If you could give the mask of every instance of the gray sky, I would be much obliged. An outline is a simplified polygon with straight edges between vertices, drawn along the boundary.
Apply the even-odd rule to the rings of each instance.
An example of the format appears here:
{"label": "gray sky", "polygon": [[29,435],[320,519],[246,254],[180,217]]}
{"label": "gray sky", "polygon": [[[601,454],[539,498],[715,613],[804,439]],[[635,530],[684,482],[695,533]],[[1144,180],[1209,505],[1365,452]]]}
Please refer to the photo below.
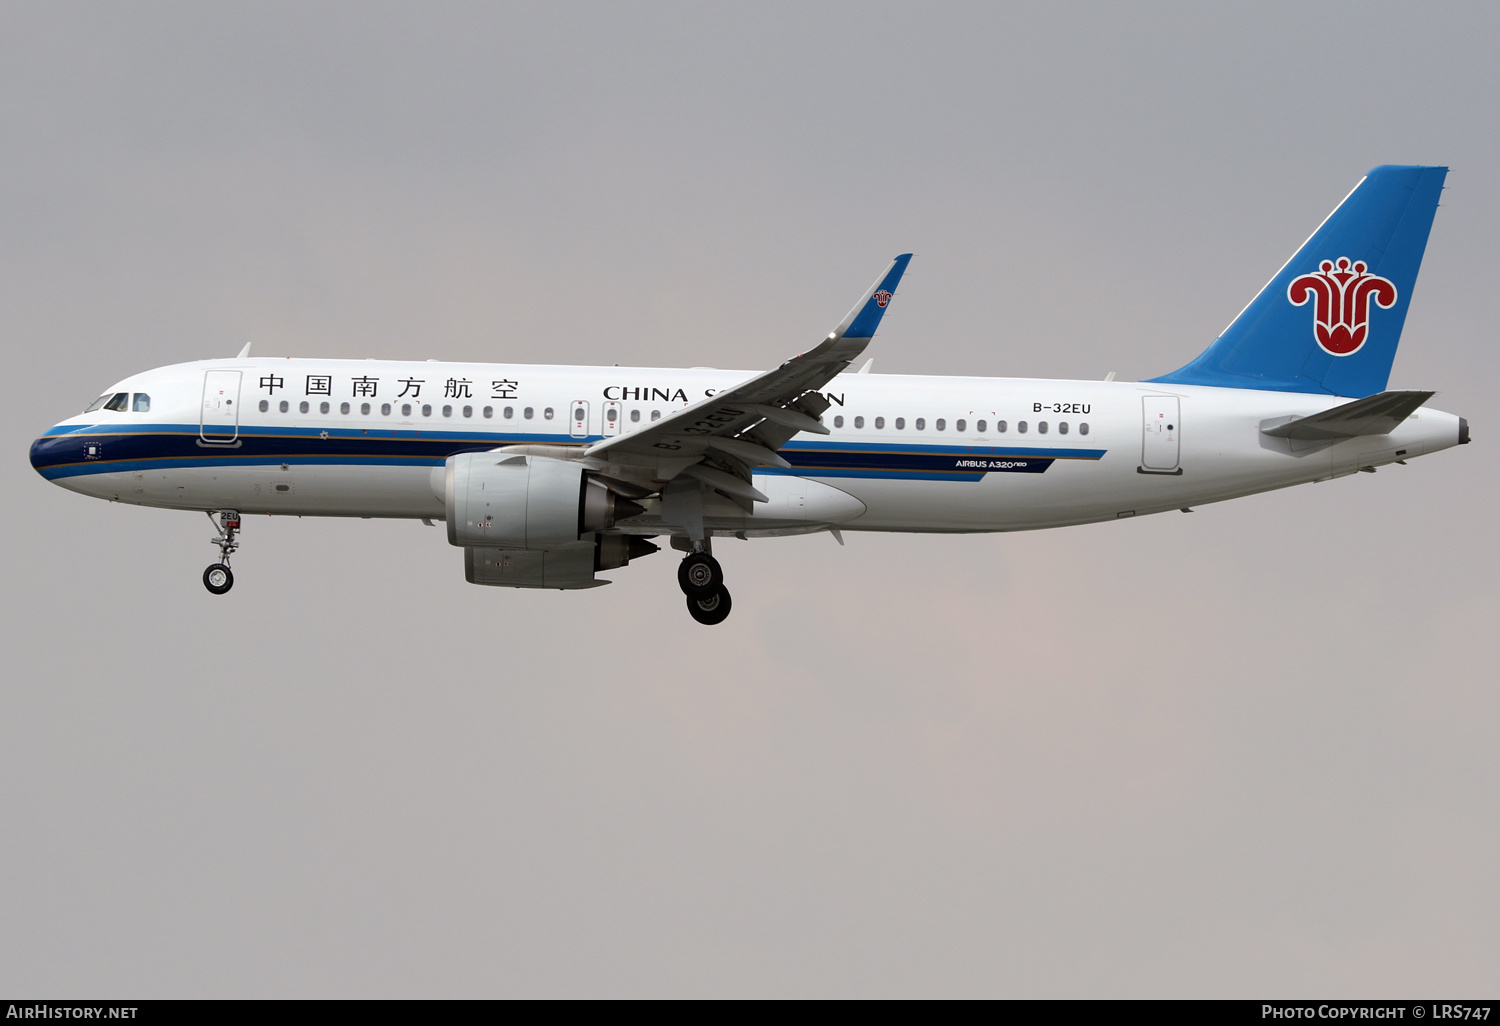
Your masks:
{"label": "gray sky", "polygon": [[[1500,986],[1500,694],[1497,690],[1495,241],[1500,234],[1494,5],[934,5],[58,4],[0,5],[0,338],[13,381],[0,411],[6,555],[0,744],[0,992],[68,996],[481,996],[520,995],[1473,996]],[[559,595],[470,587],[444,534],[412,523],[248,519],[233,594],[213,600],[197,578],[214,553],[202,515],[104,505],[47,484],[26,463],[29,440],[129,372],[256,347],[256,354],[769,367],[821,337],[895,252],[919,254],[873,348],[879,371],[1136,378],[1172,370],[1198,353],[1373,164],[1452,165],[1391,386],[1440,390],[1435,406],[1470,418],[1476,444],[1368,475],[1129,522],[1009,536],[805,538],[721,545],[737,606],[725,626],[705,630],[686,617],[669,554],[638,562],[597,592]]]}

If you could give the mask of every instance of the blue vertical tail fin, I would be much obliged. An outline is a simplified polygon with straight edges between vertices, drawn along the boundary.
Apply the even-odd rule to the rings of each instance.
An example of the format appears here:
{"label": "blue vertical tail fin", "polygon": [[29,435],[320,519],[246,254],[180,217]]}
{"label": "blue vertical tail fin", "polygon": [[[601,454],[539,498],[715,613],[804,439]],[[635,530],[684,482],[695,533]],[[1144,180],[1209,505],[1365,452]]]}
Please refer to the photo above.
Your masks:
{"label": "blue vertical tail fin", "polygon": [[1371,170],[1307,241],[1217,339],[1191,363],[1153,382],[1319,393],[1362,398],[1385,390],[1447,169],[1443,167],[1383,166]]}

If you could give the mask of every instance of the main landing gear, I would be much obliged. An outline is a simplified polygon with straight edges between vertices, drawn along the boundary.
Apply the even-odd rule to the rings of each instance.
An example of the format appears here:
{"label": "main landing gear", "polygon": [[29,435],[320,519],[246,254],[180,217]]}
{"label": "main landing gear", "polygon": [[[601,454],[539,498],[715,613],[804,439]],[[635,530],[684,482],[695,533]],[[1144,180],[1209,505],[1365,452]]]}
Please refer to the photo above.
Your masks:
{"label": "main landing gear", "polygon": [[216,595],[222,595],[232,588],[234,579],[229,564],[231,555],[239,546],[236,537],[241,525],[240,516],[237,511],[221,511],[216,521],[214,514],[208,514],[219,535],[210,541],[220,549],[220,561],[205,568],[202,579],[208,591]]}
{"label": "main landing gear", "polygon": [[679,585],[685,596],[689,612],[697,622],[707,625],[721,624],[728,616],[732,607],[731,597],[725,587],[722,569],[718,561],[706,551],[694,551],[684,558],[679,567],[678,574]]}

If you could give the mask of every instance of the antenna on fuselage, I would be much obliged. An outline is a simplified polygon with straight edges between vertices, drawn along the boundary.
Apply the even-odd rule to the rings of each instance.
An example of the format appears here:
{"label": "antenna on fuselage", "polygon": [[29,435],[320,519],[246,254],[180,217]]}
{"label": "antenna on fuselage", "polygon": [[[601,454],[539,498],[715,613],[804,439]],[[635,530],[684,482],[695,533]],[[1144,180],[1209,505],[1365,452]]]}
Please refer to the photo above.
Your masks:
{"label": "antenna on fuselage", "polygon": [[253,342],[253,340],[246,343],[239,352],[236,358],[239,359],[243,359],[249,356]]}

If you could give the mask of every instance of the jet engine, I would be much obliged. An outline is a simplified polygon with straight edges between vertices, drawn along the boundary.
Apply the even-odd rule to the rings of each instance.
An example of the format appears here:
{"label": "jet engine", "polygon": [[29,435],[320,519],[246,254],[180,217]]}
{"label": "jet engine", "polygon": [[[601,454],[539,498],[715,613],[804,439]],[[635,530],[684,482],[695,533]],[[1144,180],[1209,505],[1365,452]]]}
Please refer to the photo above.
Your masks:
{"label": "jet engine", "polygon": [[595,545],[594,533],[608,530],[616,521],[642,512],[640,505],[618,496],[576,462],[545,457],[492,452],[457,454],[446,461],[445,494],[446,525],[450,544],[462,547],[480,546],[513,550],[558,550]]}

